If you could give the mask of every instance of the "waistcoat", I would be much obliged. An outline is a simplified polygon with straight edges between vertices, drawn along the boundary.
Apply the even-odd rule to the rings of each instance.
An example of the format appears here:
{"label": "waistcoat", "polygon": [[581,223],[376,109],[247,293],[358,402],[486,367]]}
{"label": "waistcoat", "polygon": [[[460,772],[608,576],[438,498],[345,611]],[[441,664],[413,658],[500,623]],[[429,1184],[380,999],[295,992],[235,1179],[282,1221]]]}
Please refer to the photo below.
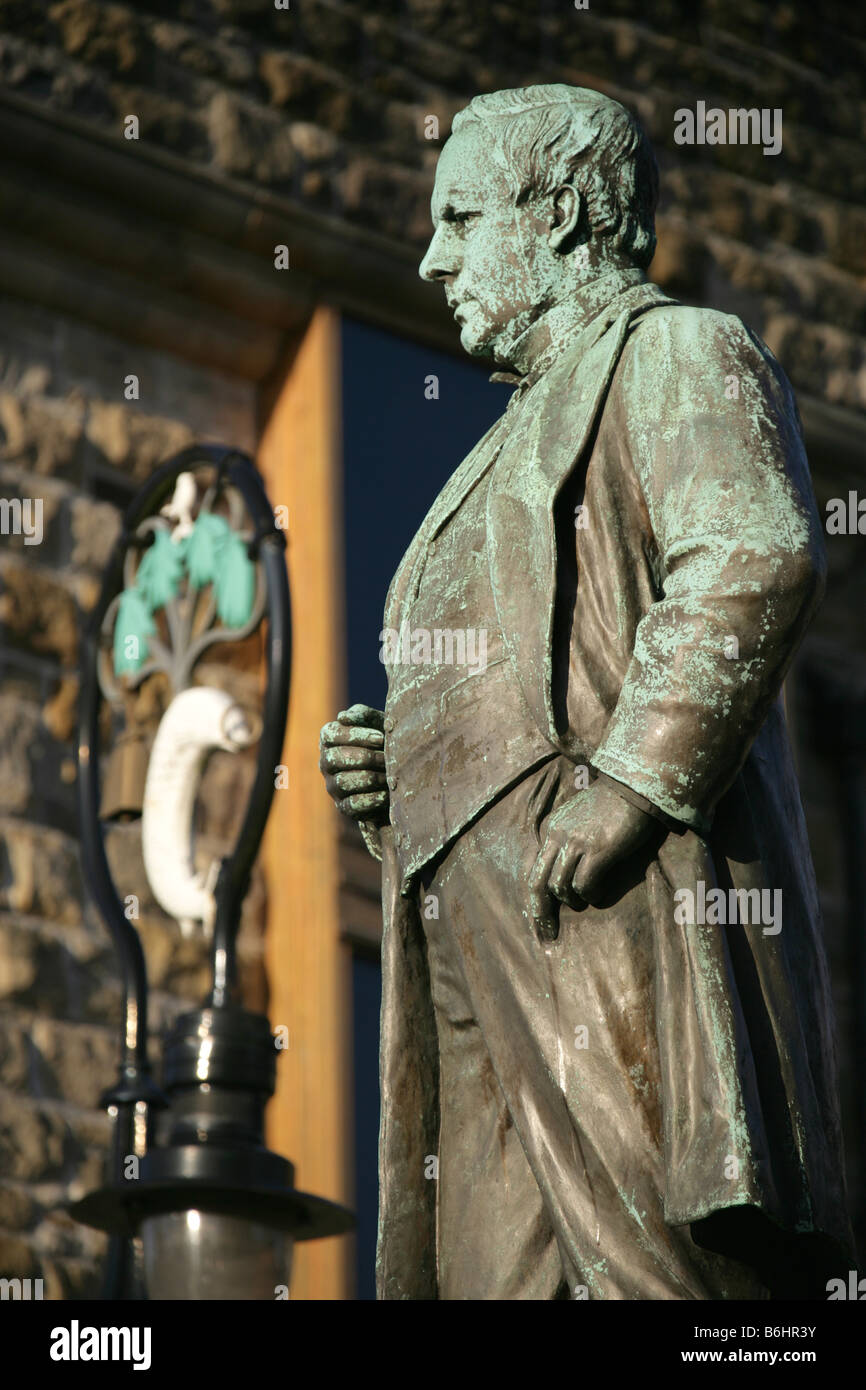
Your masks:
{"label": "waistcoat", "polygon": [[485,470],[444,528],[417,553],[408,552],[405,562],[414,568],[394,643],[385,713],[386,770],[391,797],[391,817],[406,893],[416,872],[454,838],[499,793],[556,752],[532,719],[503,641],[491,585],[487,548],[486,503],[492,465],[499,451],[495,446]]}

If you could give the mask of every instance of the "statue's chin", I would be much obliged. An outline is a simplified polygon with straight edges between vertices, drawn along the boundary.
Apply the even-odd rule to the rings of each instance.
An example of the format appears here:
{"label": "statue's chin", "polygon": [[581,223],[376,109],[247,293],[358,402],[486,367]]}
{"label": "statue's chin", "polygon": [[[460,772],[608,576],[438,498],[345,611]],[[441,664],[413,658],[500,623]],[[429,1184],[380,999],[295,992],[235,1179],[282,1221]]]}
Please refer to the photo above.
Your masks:
{"label": "statue's chin", "polygon": [[460,339],[461,345],[466,353],[474,357],[492,359],[492,349],[490,341],[472,330],[467,323],[461,326]]}
{"label": "statue's chin", "polygon": [[474,355],[478,349],[478,339],[467,324],[462,324],[460,332],[460,339],[461,345],[466,352]]}

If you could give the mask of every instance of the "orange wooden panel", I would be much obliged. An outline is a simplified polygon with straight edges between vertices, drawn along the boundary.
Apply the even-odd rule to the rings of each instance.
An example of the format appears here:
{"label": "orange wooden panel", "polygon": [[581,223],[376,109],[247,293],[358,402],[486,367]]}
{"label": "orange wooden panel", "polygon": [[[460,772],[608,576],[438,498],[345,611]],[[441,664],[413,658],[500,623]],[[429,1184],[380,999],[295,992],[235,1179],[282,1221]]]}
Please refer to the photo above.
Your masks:
{"label": "orange wooden panel", "polygon": [[[339,935],[339,814],[326,796],[317,764],[319,729],[343,707],[345,684],[342,491],[340,434],[339,319],[333,309],[318,308],[278,391],[262,434],[258,460],[272,505],[288,507],[287,555],[292,597],[293,645],[289,724],[283,758],[288,770],[288,788],[276,792],[263,850],[269,902],[266,950],[272,1027],[287,1026],[290,1046],[279,1055],[277,1091],[268,1111],[268,1144],[294,1161],[298,1187],[352,1205],[351,954]],[[296,1246],[291,1299],[340,1299],[353,1297],[353,1239],[344,1237]]]}

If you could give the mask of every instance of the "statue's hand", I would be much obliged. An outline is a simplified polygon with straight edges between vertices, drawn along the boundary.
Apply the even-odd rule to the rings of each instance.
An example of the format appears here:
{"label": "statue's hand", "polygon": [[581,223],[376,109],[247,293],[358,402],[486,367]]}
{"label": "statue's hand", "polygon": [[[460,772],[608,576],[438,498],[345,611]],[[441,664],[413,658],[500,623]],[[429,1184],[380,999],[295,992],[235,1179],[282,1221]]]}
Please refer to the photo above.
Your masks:
{"label": "statue's hand", "polygon": [[533,915],[539,936],[546,940],[555,940],[558,933],[558,908],[553,899],[577,909],[598,900],[607,873],[660,830],[658,821],[626,800],[604,782],[597,781],[560,807],[549,819],[544,842],[538,855],[529,880]]}
{"label": "statue's hand", "polygon": [[358,703],[338,714],[336,720],[325,725],[321,730],[319,767],[325,779],[326,788],[341,812],[358,821],[368,821],[378,825],[387,824],[389,816],[389,797],[386,780],[384,752],[384,712]]}

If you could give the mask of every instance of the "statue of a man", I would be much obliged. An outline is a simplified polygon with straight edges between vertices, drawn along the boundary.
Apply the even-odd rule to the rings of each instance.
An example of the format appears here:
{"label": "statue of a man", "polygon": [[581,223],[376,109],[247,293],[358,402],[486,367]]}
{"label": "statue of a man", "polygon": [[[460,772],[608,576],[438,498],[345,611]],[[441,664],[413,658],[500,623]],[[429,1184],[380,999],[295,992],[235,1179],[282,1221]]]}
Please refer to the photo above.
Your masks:
{"label": "statue of a man", "polygon": [[384,918],[378,1286],[380,1299],[729,1299],[826,1295],[823,1281],[851,1265],[836,1086],[832,1012],[814,875],[781,702],[781,682],[824,590],[825,555],[795,403],[786,378],[766,346],[735,317],[679,305],[646,279],[655,244],[656,164],[641,127],[621,105],[593,91],[554,84],[479,96],[458,115],[438,164],[431,210],[435,231],[419,273],[442,284],[466,350],[517,382],[504,414],[453,474],[411,543],[388,592],[382,641],[390,678],[385,712],[355,705],[323,729],[321,766],[330,792],[382,860]]}

